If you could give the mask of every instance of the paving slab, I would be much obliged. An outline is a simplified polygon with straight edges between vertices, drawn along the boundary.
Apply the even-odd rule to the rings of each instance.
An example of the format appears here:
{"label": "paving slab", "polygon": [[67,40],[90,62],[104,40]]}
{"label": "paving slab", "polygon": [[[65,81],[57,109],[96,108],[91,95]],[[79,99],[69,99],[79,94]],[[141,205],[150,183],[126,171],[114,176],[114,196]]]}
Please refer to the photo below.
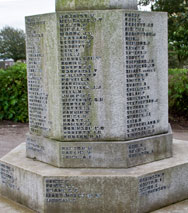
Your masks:
{"label": "paving slab", "polygon": [[6,154],[21,143],[25,142],[26,140],[26,134],[29,130],[28,128],[28,124],[16,123],[9,121],[2,121],[4,122],[0,122],[0,158]]}
{"label": "paving slab", "polygon": [[188,130],[180,130],[174,129],[173,132],[174,139],[176,139],[188,141]]}

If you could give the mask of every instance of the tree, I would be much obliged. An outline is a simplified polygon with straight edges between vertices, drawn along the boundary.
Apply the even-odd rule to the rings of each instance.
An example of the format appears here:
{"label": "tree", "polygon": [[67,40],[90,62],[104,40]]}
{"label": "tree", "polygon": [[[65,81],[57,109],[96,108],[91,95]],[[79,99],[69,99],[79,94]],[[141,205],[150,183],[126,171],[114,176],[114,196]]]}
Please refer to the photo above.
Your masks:
{"label": "tree", "polygon": [[140,0],[139,3],[140,5],[145,6],[151,4],[151,7],[152,11],[159,11],[168,12],[168,26],[169,24],[168,32],[169,40],[168,38],[169,48],[169,56],[172,57],[177,56],[177,59],[179,63],[178,66],[181,67],[185,64],[184,63],[188,58],[188,0]]}
{"label": "tree", "polygon": [[5,59],[11,58],[12,59],[15,61],[19,60],[23,60],[26,58],[25,47],[25,35],[23,30],[15,29],[11,27],[7,26],[0,31],[0,58]]}

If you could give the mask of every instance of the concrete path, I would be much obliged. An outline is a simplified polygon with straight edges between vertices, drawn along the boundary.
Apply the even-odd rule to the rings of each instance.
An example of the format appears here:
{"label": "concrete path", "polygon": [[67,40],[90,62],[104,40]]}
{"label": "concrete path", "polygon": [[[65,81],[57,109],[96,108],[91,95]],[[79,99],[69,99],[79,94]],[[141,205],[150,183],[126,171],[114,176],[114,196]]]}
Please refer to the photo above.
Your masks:
{"label": "concrete path", "polygon": [[0,158],[6,154],[11,150],[17,146],[21,143],[25,142],[26,140],[26,135],[29,130],[28,125],[29,124],[24,124],[9,122],[0,122]]}
{"label": "concrete path", "polygon": [[188,141],[188,130],[180,130],[174,129],[173,132],[173,138],[176,139],[187,141]]}

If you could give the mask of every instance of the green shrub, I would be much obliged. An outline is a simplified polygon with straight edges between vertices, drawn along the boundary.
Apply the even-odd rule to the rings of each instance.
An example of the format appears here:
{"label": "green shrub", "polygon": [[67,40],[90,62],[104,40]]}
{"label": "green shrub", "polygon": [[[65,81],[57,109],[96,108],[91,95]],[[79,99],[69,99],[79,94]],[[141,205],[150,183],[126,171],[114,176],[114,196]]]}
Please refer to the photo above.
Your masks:
{"label": "green shrub", "polygon": [[188,70],[184,69],[170,69],[169,72],[169,112],[171,115],[178,116],[183,116],[188,119]]}
{"label": "green shrub", "polygon": [[28,120],[28,114],[27,93],[27,82],[26,65],[22,63],[16,63],[15,65],[5,70],[0,69],[0,120],[11,120],[17,122],[27,122]]}
{"label": "green shrub", "polygon": [[[28,115],[27,92],[27,82],[26,69],[26,65],[22,63],[17,63],[11,67],[6,70],[0,70],[0,120],[12,120],[18,122],[28,122]],[[183,116],[188,119],[188,70],[184,69],[170,69],[169,72],[169,111],[171,115],[176,116]]]}

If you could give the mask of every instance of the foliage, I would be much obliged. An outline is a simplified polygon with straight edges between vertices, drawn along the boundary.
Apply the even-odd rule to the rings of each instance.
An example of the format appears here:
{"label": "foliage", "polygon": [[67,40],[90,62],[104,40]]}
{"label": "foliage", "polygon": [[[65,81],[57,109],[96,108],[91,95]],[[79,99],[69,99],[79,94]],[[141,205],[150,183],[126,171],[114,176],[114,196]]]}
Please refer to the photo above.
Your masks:
{"label": "foliage", "polygon": [[188,70],[184,69],[170,69],[169,72],[169,110],[170,114],[177,116],[183,116],[188,119]]}
{"label": "foliage", "polygon": [[[0,86],[1,84],[0,91],[0,120],[12,120],[18,122],[18,121],[23,122],[28,122],[28,115],[27,92],[27,84],[26,69],[26,65],[22,63],[17,63],[11,67],[6,70],[0,70]],[[170,69],[169,72],[169,111],[171,115],[188,117],[188,70],[184,69]]]}
{"label": "foliage", "polygon": [[188,59],[188,0],[139,0],[139,4],[144,6],[147,5],[151,4],[151,9],[154,11],[159,11],[168,12],[168,21],[169,29],[168,27],[169,43],[169,56],[172,57],[176,56],[178,61],[179,62],[178,67],[183,67],[185,60]]}
{"label": "foliage", "polygon": [[26,58],[25,47],[25,35],[23,30],[13,29],[15,28],[9,27],[4,27],[0,32],[0,58],[5,59],[11,58],[12,59],[15,61],[20,60],[22,60]]}
{"label": "foliage", "polygon": [[6,70],[0,70],[0,120],[12,120],[16,122],[27,122],[28,120],[28,116],[27,95],[27,84],[26,69],[26,65],[22,63],[16,63],[15,65],[11,67]]}

